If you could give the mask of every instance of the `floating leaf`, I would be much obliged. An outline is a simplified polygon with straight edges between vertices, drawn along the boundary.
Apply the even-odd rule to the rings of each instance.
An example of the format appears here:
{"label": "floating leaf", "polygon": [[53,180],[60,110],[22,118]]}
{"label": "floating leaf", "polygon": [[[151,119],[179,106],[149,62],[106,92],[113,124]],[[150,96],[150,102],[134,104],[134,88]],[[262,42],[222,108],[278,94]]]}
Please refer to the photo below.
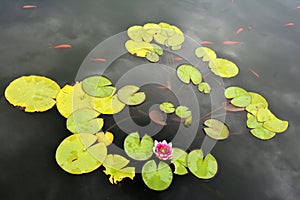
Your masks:
{"label": "floating leaf", "polygon": [[255,128],[259,126],[260,125],[262,125],[262,123],[258,122],[257,118],[255,118],[257,117],[249,113],[247,115],[248,120],[247,118],[247,127],[250,128]]}
{"label": "floating leaf", "polygon": [[83,80],[82,85],[84,92],[85,92],[90,95],[96,97],[98,97],[102,98],[110,96],[115,92],[115,88],[109,85],[112,85],[111,81],[107,78],[102,76],[92,76]]}
{"label": "floating leaf", "polygon": [[184,41],[184,35],[181,30],[177,27],[176,26],[172,26],[172,28],[173,28],[175,32],[173,36],[172,34],[172,36],[168,38],[167,42],[167,46],[180,46]]}
{"label": "floating leaf", "polygon": [[143,92],[138,92],[140,88],[136,86],[132,85],[127,85],[121,88],[120,88],[117,94],[120,101],[128,105],[138,105],[144,102],[146,98],[145,93]]}
{"label": "floating leaf", "polygon": [[175,113],[178,117],[183,118],[188,118],[192,114],[188,107],[184,106],[178,106],[175,111]]}
{"label": "floating leaf", "polygon": [[181,65],[177,68],[177,75],[179,79],[183,82],[187,84],[191,83],[189,82],[191,81],[196,85],[200,84],[202,80],[202,75],[198,69],[191,65],[185,64]]}
{"label": "floating leaf", "polygon": [[258,121],[260,122],[264,122],[275,118],[274,114],[267,108],[261,108],[257,111],[257,115],[256,116]]}
{"label": "floating leaf", "polygon": [[157,124],[162,126],[166,126],[168,124],[166,123],[161,111],[156,110],[152,110],[149,112],[149,116],[151,120]]}
{"label": "floating leaf", "polygon": [[251,102],[251,96],[248,94],[247,94],[240,96],[236,97],[231,100],[231,104],[238,107],[244,107],[248,106]]}
{"label": "floating leaf", "polygon": [[116,184],[121,181],[125,178],[127,178],[127,177],[133,180],[133,179],[135,175],[135,168],[133,167],[125,167],[129,162],[130,161],[120,155],[114,154],[108,154],[106,158],[103,164],[103,165],[105,168],[105,170],[103,171],[106,175],[110,175],[109,182],[110,180],[111,184]]}
{"label": "floating leaf", "polygon": [[160,104],[160,110],[168,114],[170,114],[174,112],[175,110],[174,105],[172,103],[168,102],[164,102]]}
{"label": "floating leaf", "polygon": [[191,115],[185,119],[184,124],[187,128],[188,127],[192,124],[192,115]]}
{"label": "floating leaf", "polygon": [[225,97],[229,99],[230,99],[241,96],[248,94],[248,92],[242,88],[238,87],[235,87],[234,86],[226,88],[225,92],[224,93]]}
{"label": "floating leaf", "polygon": [[144,182],[149,188],[153,190],[160,191],[167,189],[170,185],[172,181],[173,177],[172,171],[169,165],[162,161],[159,162],[158,167],[156,164],[154,160],[151,160],[146,163],[145,164],[142,169],[142,177]]}
{"label": "floating leaf", "polygon": [[107,115],[115,114],[120,112],[124,109],[125,105],[125,104],[121,102],[117,96],[117,94],[115,94],[115,95],[111,97],[101,98],[95,98],[94,101],[94,109],[99,112],[103,114],[109,114]]}
{"label": "floating leaf", "polygon": [[163,55],[163,49],[159,46],[155,44],[152,44],[153,49],[153,53],[154,52],[159,55]]}
{"label": "floating leaf", "polygon": [[152,35],[155,35],[160,33],[161,31],[161,29],[159,25],[152,23],[148,23],[143,26],[143,27],[146,32]]}
{"label": "floating leaf", "polygon": [[266,121],[263,123],[263,127],[269,130],[270,131],[277,133],[281,133],[285,131],[288,127],[288,121],[281,120],[275,117],[273,119]]}
{"label": "floating leaf", "polygon": [[144,30],[142,26],[135,25],[137,26],[131,26],[127,31],[128,36],[133,40],[136,41],[140,42],[143,41],[143,35],[145,30]]}
{"label": "floating leaf", "polygon": [[138,56],[139,57],[146,57],[147,53],[154,51],[153,50],[153,45],[149,43],[141,41],[137,41],[130,40],[126,41],[125,46],[128,51],[129,52],[134,55]]}
{"label": "floating leaf", "polygon": [[159,56],[154,52],[147,52],[146,55],[146,59],[150,61],[151,62],[158,62],[159,60]]}
{"label": "floating leaf", "polygon": [[11,82],[8,86],[5,91],[5,97],[12,105],[23,108],[25,112],[41,112],[46,111],[52,108],[56,103],[55,99],[60,90],[60,86],[57,83],[50,79],[42,76],[31,75],[29,76],[23,76],[16,79]]}
{"label": "floating leaf", "polygon": [[208,154],[204,159],[203,152],[200,150],[193,150],[188,154],[187,161],[188,167],[192,174],[201,179],[209,179],[215,176],[218,170],[218,165],[216,159],[212,156],[214,155]]}
{"label": "floating leaf", "polygon": [[174,174],[183,175],[187,174],[188,172],[186,168],[187,166],[187,153],[184,151],[178,148],[173,148],[173,152],[172,153],[173,157],[171,161],[173,163],[175,167]]}
{"label": "floating leaf", "polygon": [[173,46],[172,45],[171,50],[176,51],[181,49],[182,47],[182,45],[177,45],[179,46]]}
{"label": "floating leaf", "polygon": [[276,134],[274,132],[270,131],[265,128],[260,124],[261,125],[259,125],[254,129],[250,130],[251,134],[258,138],[262,140],[267,140],[273,138]]}
{"label": "floating leaf", "polygon": [[209,84],[206,82],[201,82],[198,86],[198,90],[201,92],[205,92],[203,93],[207,94],[211,92],[211,88]]}
{"label": "floating leaf", "polygon": [[213,60],[217,58],[217,56],[215,52],[211,49],[207,47],[199,47],[195,50],[195,54],[198,58],[202,58],[202,59],[204,62]]}
{"label": "floating leaf", "polygon": [[175,31],[173,27],[169,24],[164,22],[160,22],[158,25],[160,26],[161,30],[160,34],[164,36],[169,37],[173,36],[175,33]]}
{"label": "floating leaf", "polygon": [[212,60],[209,62],[209,66],[212,72],[217,75],[224,78],[229,78],[233,77],[237,75],[239,71],[239,68],[232,62],[225,59],[219,58],[215,58],[217,59]]}
{"label": "floating leaf", "polygon": [[81,109],[75,111],[68,117],[66,125],[67,125],[67,129],[73,133],[90,133],[92,134],[97,132],[101,130],[104,124],[104,122],[102,118],[96,118],[101,114],[96,111],[91,109]]}
{"label": "floating leaf", "polygon": [[228,138],[229,134],[229,130],[227,126],[222,122],[218,120],[214,119],[209,119],[204,122],[204,124],[209,128],[204,128],[204,132],[210,137],[216,140],[223,140],[227,138]]}
{"label": "floating leaf", "polygon": [[103,133],[105,132],[101,132],[97,133],[96,132],[97,140],[100,144],[102,142],[107,146],[111,144],[113,142],[114,136],[112,133],[107,131],[108,132]]}
{"label": "floating leaf", "polygon": [[150,158],[152,156],[153,152],[153,141],[151,137],[147,135],[144,135],[142,139],[140,141],[140,137],[138,133],[136,132],[129,134],[124,141],[124,149],[128,156],[136,160],[146,160]]}
{"label": "floating leaf", "polygon": [[[79,174],[88,173],[96,169],[101,166],[103,160],[105,159],[107,151],[106,147],[103,143],[99,143],[95,145],[90,146],[96,141],[97,137],[91,134],[73,134],[62,141],[58,148],[57,148],[55,157],[57,162],[62,169],[72,174]],[[92,148],[92,153],[88,151]],[[94,152],[97,152],[96,158],[94,153]]]}
{"label": "floating leaf", "polygon": [[256,116],[257,112],[260,108],[268,108],[268,103],[264,97],[259,94],[251,92],[248,92],[249,95],[251,95],[251,101],[250,106],[249,104],[246,108],[247,111]]}

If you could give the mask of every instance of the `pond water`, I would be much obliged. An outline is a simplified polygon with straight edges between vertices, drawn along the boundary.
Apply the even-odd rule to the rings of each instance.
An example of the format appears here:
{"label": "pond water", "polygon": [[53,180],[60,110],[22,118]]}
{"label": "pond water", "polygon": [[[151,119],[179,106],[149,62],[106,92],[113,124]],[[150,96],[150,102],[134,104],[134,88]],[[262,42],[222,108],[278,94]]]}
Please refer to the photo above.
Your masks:
{"label": "pond water", "polygon": [[[74,0],[16,1],[3,0],[0,9],[0,37],[1,41],[0,52],[1,63],[0,72],[0,128],[0,150],[1,160],[0,168],[1,198],[6,199],[132,199],[231,199],[295,200],[300,198],[300,136],[296,130],[300,127],[300,94],[298,84],[300,72],[300,9],[296,9],[300,2],[293,0],[252,1],[240,0],[183,0],[163,1],[159,0],[143,1]],[[261,94],[268,100],[270,109],[280,118],[289,121],[289,129],[269,141],[262,141],[253,137],[246,127],[246,112],[227,113],[225,121],[232,133],[228,139],[217,143],[211,152],[216,158],[220,168],[216,177],[208,181],[201,181],[190,174],[185,176],[175,176],[170,188],[162,192],[156,192],[147,188],[138,173],[133,181],[125,179],[117,185],[111,185],[106,175],[99,170],[92,173],[78,176],[67,174],[57,165],[54,157],[56,149],[60,142],[70,134],[65,127],[65,119],[60,116],[56,108],[46,112],[33,114],[25,113],[11,106],[4,98],[4,90],[11,81],[19,76],[34,74],[50,77],[62,86],[68,83],[74,83],[86,56],[100,43],[110,37],[127,30],[132,25],[142,25],[148,22],[157,23],[163,21],[175,25],[196,42],[205,41],[215,42],[210,47],[215,50],[218,56],[233,61],[239,66],[240,72],[238,76],[224,81],[225,86],[236,85]],[[114,81],[124,72],[116,67],[124,66],[127,70],[131,65],[138,65],[140,61],[130,55],[124,55],[121,59],[114,62],[108,72]],[[210,110],[209,98],[199,94],[201,115],[206,115]],[[203,137],[198,136],[188,149],[198,148],[202,143]],[[55,44],[72,44],[72,49],[57,49],[49,48]],[[21,9],[24,4],[38,5],[37,9]],[[134,121],[141,125],[149,123],[148,117]],[[170,133],[179,126],[174,123],[164,131]],[[224,45],[222,41],[240,41],[238,45]],[[175,65],[174,60],[166,59],[165,64]],[[241,27],[245,30],[237,35],[235,31]],[[154,95],[153,91],[145,86],[145,90]],[[295,26],[283,26],[292,22]],[[158,96],[167,95],[159,91]],[[116,129],[116,135],[122,133]],[[203,135],[200,129],[199,135]],[[171,93],[168,97],[173,98]]]}

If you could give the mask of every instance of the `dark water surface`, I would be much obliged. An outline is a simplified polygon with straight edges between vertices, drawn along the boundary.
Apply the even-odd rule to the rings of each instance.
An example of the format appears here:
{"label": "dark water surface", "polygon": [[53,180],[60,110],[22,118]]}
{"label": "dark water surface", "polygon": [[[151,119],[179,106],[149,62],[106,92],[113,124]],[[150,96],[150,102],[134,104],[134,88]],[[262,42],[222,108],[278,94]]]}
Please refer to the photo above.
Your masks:
{"label": "dark water surface", "polygon": [[[300,198],[300,135],[297,130],[300,126],[299,84],[300,68],[300,9],[294,9],[300,2],[291,0],[237,0],[233,1],[229,0],[172,0],[132,1],[74,0],[22,1],[2,0],[0,8],[0,57],[1,63],[0,72],[0,125],[1,129],[0,140],[0,195],[1,199],[119,199],[225,199],[296,200]],[[218,161],[220,169],[216,177],[209,181],[201,181],[191,175],[175,176],[170,188],[162,192],[151,191],[144,185],[139,173],[133,181],[125,179],[117,185],[111,185],[106,175],[99,170],[89,174],[77,176],[65,173],[56,163],[54,157],[57,146],[69,133],[65,127],[65,119],[60,116],[56,108],[44,113],[29,114],[14,108],[3,97],[5,88],[14,79],[20,76],[34,74],[47,76],[57,81],[61,86],[74,81],[79,67],[90,51],[101,42],[109,37],[126,30],[130,25],[164,21],[177,26],[196,41],[207,40],[215,42],[212,46],[219,56],[234,61],[241,70],[237,77],[224,81],[225,85],[238,85],[248,90],[260,93],[268,99],[270,109],[280,118],[288,120],[290,124],[287,131],[266,142],[260,141],[246,131],[246,113],[229,113],[226,117],[226,122],[233,133],[245,133],[232,135],[225,141],[217,143],[212,152]],[[49,46],[63,43],[72,44],[73,48],[64,50],[48,48]],[[242,41],[240,45],[228,46],[221,44],[226,40]],[[24,4],[39,5],[37,9],[27,10],[21,9]],[[244,27],[245,31],[238,35],[234,32],[240,27]],[[257,78],[248,70],[255,70],[261,77]],[[292,27],[285,27],[281,25],[292,22],[296,24]]]}

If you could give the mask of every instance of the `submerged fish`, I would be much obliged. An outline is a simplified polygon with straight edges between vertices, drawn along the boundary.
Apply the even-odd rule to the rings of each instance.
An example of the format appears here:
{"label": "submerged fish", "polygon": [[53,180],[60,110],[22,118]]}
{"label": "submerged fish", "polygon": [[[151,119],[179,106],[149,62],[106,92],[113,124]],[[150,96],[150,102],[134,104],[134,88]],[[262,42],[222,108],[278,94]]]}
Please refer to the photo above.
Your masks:
{"label": "submerged fish", "polygon": [[287,23],[282,25],[285,27],[289,27],[294,26],[296,25],[293,23]]}
{"label": "submerged fish", "polygon": [[238,28],[236,32],[236,34],[239,34],[245,30],[241,27],[242,28]]}
{"label": "submerged fish", "polygon": [[177,57],[173,59],[176,61],[182,61],[184,59],[180,57]]}
{"label": "submerged fish", "polygon": [[30,9],[37,8],[39,6],[31,5],[25,5],[21,8],[26,9]]}
{"label": "submerged fish", "polygon": [[223,44],[226,45],[234,45],[239,44],[242,42],[236,41],[224,41]]}
{"label": "submerged fish", "polygon": [[73,47],[69,44],[59,44],[61,45],[51,46],[51,48],[58,49],[66,49],[71,48]]}
{"label": "submerged fish", "polygon": [[261,76],[258,74],[258,73],[251,69],[248,70],[252,73],[252,74],[258,78]]}
{"label": "submerged fish", "polygon": [[205,45],[209,45],[214,44],[214,42],[208,41],[201,41],[200,44]]}
{"label": "submerged fish", "polygon": [[90,60],[97,62],[106,62],[107,60],[103,58],[93,58]]}

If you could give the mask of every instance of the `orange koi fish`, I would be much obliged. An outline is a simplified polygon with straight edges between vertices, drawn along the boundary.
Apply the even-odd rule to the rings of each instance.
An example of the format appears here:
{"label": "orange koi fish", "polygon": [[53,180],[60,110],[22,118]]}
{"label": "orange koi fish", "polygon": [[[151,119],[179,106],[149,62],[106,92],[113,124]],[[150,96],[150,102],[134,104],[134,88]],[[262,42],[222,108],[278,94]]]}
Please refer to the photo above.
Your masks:
{"label": "orange koi fish", "polygon": [[26,9],[30,9],[37,8],[39,6],[31,5],[25,5],[21,8]]}
{"label": "orange koi fish", "polygon": [[180,57],[177,57],[173,59],[176,61],[182,61],[184,59]]}
{"label": "orange koi fish", "polygon": [[237,29],[236,34],[239,34],[245,30],[241,27]]}
{"label": "orange koi fish", "polygon": [[50,48],[59,49],[67,49],[72,48],[72,46],[68,44],[63,44],[59,45],[53,46]]}
{"label": "orange koi fish", "polygon": [[92,58],[91,60],[95,62],[106,62],[107,60],[103,58]]}
{"label": "orange koi fish", "polygon": [[291,27],[296,25],[293,23],[287,23],[282,25],[285,27]]}
{"label": "orange koi fish", "polygon": [[252,73],[252,74],[258,78],[261,76],[258,74],[258,73],[251,69],[248,70]]}
{"label": "orange koi fish", "polygon": [[223,44],[226,45],[234,45],[239,44],[242,42],[236,41],[224,41]]}
{"label": "orange koi fish", "polygon": [[200,44],[205,45],[209,45],[214,44],[214,42],[208,41],[201,41]]}

